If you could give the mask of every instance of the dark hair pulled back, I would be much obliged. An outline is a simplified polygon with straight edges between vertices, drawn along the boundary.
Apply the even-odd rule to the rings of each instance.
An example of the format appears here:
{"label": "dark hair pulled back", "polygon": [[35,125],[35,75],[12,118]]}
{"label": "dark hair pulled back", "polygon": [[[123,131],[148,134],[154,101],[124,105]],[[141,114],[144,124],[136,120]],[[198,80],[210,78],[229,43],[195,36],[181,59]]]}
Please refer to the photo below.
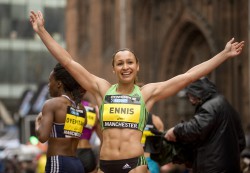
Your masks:
{"label": "dark hair pulled back", "polygon": [[86,92],[87,91],[78,84],[78,83],[70,74],[60,63],[56,64],[56,65],[53,70],[55,79],[61,81],[63,85],[65,92],[70,92],[72,94],[73,98],[73,99],[77,105],[81,102],[83,96]]}

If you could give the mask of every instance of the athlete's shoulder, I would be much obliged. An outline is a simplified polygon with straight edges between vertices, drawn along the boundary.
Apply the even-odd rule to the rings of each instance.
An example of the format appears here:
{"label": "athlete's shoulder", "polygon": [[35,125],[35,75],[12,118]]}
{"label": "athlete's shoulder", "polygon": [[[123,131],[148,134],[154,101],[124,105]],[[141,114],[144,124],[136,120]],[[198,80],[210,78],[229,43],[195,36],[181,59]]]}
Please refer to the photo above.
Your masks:
{"label": "athlete's shoulder", "polygon": [[66,103],[67,101],[65,98],[61,97],[53,97],[55,98],[51,98],[45,101],[44,106],[45,107],[52,107],[56,108],[61,105]]}
{"label": "athlete's shoulder", "polygon": [[147,98],[150,98],[154,91],[155,85],[155,83],[150,83],[146,84],[140,88],[140,90],[143,96],[145,101],[149,99]]}

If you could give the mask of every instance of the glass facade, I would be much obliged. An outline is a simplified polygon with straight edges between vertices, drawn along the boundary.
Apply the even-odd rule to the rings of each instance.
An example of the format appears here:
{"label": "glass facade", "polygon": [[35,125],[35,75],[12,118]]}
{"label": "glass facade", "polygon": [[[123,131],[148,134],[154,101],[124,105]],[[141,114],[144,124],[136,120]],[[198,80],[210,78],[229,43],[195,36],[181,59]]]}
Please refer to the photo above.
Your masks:
{"label": "glass facade", "polygon": [[[0,98],[16,98],[20,97],[23,91],[29,86],[36,86],[40,83],[47,82],[49,74],[56,63],[41,41],[37,36],[30,25],[29,18],[30,10],[38,11],[38,10],[42,11],[46,22],[46,27],[49,33],[65,48],[64,38],[65,24],[65,12],[66,0],[0,0],[0,75]],[[11,92],[14,90],[19,92]]]}

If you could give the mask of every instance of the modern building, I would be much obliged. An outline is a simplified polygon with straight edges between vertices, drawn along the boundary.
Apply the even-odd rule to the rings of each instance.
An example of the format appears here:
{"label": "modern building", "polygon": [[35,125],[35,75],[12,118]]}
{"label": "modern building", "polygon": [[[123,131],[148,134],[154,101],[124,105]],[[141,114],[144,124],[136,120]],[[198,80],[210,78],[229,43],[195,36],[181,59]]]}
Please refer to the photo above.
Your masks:
{"label": "modern building", "polygon": [[[56,62],[51,56],[41,41],[36,35],[33,30],[29,20],[29,14],[31,10],[37,11],[39,10],[43,12],[46,23],[46,27],[52,35],[61,45],[65,47],[65,14],[66,0],[0,0],[0,78],[0,101],[4,107],[8,110],[15,123],[22,120],[28,113],[36,113],[40,109],[47,94],[47,87],[48,77]],[[10,122],[8,118],[6,119],[7,114],[1,115],[0,113],[0,118],[2,123]]]}

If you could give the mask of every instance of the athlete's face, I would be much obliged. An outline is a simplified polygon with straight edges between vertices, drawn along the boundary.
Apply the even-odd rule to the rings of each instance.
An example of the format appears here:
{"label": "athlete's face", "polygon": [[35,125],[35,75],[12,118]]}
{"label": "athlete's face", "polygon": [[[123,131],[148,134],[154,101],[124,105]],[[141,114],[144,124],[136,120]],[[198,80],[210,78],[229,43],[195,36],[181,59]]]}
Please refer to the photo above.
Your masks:
{"label": "athlete's face", "polygon": [[123,50],[125,51],[121,51],[117,52],[114,58],[113,71],[117,76],[119,80],[119,82],[126,83],[134,83],[137,73],[139,70],[139,65],[137,62],[135,56],[134,58],[134,54],[127,50]]}
{"label": "athlete's face", "polygon": [[51,97],[55,97],[59,96],[59,91],[60,93],[59,89],[59,85],[58,81],[56,81],[54,76],[54,72],[53,71],[50,73],[48,86],[49,90],[49,93]]}

